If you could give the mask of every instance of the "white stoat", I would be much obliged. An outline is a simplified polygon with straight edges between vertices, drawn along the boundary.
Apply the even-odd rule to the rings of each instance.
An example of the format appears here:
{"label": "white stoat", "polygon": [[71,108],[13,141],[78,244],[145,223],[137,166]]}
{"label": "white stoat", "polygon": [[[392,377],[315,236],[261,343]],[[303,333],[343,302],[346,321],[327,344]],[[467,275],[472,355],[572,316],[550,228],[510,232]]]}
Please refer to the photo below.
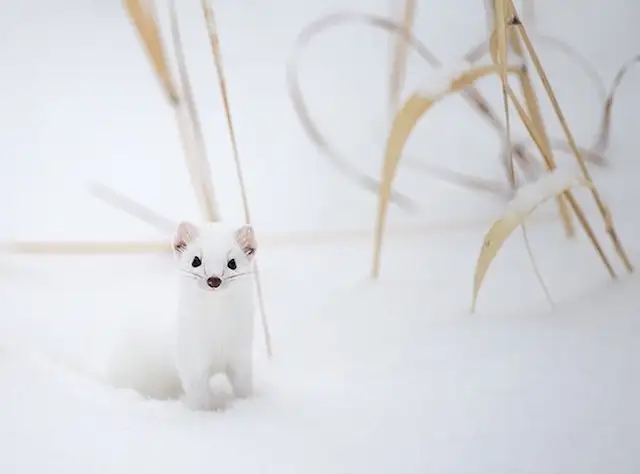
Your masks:
{"label": "white stoat", "polygon": [[179,268],[180,282],[177,319],[176,366],[184,394],[184,403],[193,410],[209,410],[221,408],[220,397],[212,383],[222,375],[227,378],[236,397],[245,398],[253,393],[253,363],[252,354],[254,327],[254,308],[253,260],[257,247],[252,227],[248,225],[233,229],[218,223],[210,223],[200,226],[187,222],[180,222],[172,242]]}

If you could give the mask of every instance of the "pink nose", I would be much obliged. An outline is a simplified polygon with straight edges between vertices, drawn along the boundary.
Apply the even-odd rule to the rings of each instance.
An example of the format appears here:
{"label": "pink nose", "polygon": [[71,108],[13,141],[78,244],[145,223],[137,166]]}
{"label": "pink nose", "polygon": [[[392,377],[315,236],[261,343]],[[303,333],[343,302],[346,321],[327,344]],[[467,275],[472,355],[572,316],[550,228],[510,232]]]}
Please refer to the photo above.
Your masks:
{"label": "pink nose", "polygon": [[206,281],[208,286],[212,288],[217,288],[221,285],[222,281],[219,277],[214,277],[209,277]]}

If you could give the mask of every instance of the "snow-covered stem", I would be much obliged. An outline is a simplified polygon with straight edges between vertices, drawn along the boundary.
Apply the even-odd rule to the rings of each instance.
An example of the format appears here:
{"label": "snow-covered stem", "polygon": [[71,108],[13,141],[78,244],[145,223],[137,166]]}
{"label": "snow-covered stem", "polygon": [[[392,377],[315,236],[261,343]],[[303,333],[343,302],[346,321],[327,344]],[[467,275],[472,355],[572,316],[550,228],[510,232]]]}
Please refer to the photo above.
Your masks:
{"label": "snow-covered stem", "polygon": [[557,168],[543,174],[539,179],[534,182],[525,184],[518,188],[514,196],[507,205],[505,211],[505,216],[513,217],[517,215],[527,214],[534,210],[547,196],[554,196],[561,193],[566,189],[578,184],[582,183],[578,175],[565,169]]}

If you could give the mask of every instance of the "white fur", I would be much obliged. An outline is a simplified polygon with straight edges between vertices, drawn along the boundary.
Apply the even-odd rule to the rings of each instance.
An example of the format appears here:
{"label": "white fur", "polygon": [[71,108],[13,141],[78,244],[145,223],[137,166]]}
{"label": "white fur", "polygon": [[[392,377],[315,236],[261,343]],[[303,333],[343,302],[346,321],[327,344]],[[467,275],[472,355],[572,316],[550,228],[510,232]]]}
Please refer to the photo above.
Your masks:
{"label": "white fur", "polygon": [[[236,230],[227,228],[220,224],[207,224],[198,228],[189,224],[185,225],[181,224],[174,245],[179,241],[187,245],[177,251],[180,274],[179,299],[177,317],[176,366],[183,390],[185,404],[195,410],[208,410],[220,408],[224,405],[218,382],[211,383],[221,375],[226,375],[235,396],[243,398],[253,394],[253,383],[254,288],[252,275],[253,267],[252,262],[254,247],[252,252],[244,252]],[[220,277],[224,283],[218,288],[212,289],[206,286],[206,279],[212,276]],[[194,257],[199,257],[202,263],[197,269],[191,265]],[[233,257],[237,266],[236,270],[229,269],[227,263]]]}

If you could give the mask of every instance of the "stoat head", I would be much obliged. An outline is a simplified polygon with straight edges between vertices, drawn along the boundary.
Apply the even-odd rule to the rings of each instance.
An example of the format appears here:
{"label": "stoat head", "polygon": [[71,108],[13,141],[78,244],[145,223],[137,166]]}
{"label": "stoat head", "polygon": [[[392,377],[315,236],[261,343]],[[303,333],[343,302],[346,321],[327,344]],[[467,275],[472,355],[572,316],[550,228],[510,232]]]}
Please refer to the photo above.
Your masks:
{"label": "stoat head", "polygon": [[191,222],[183,221],[179,225],[173,237],[172,244],[182,278],[190,280],[201,289],[209,291],[221,291],[231,286],[236,282],[244,280],[251,277],[253,259],[257,249],[257,245],[252,226],[244,225],[238,228],[229,228],[220,223],[208,223],[202,226],[197,226]]}

